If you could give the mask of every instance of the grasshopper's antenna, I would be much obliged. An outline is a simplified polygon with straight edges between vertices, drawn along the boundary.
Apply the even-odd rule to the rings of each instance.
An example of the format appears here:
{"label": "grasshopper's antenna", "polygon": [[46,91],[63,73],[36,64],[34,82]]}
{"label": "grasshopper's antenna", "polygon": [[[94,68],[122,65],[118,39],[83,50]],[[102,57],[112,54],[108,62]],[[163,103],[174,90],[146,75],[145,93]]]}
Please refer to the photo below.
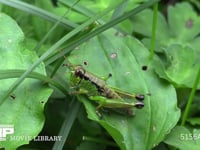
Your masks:
{"label": "grasshopper's antenna", "polygon": [[66,57],[65,56],[66,63],[62,64],[62,66],[65,66],[71,69],[75,68],[74,67]]}
{"label": "grasshopper's antenna", "polygon": [[69,62],[62,64],[63,68],[65,66],[71,69],[73,68],[73,65],[70,63]]}

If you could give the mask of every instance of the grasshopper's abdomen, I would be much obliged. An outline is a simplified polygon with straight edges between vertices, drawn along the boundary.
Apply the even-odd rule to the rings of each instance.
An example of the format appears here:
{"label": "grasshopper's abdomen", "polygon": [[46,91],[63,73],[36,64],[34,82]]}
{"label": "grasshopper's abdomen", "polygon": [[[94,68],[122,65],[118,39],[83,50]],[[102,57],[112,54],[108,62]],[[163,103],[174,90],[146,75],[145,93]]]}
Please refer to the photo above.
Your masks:
{"label": "grasshopper's abdomen", "polygon": [[108,98],[115,99],[121,99],[121,97],[114,91],[112,89],[105,86],[102,88],[101,87],[102,92],[101,90],[102,95]]}

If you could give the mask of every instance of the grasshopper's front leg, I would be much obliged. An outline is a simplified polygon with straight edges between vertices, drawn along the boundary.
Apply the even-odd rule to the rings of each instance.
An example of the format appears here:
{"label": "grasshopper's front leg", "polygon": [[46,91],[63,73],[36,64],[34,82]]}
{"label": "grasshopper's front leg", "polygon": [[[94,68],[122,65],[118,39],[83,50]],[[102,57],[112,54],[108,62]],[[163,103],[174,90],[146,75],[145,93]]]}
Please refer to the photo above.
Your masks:
{"label": "grasshopper's front leg", "polygon": [[84,94],[82,95],[87,94],[88,94],[88,90],[82,89],[78,89],[80,90],[76,90],[69,93],[77,95],[80,94]]}
{"label": "grasshopper's front leg", "polygon": [[98,116],[102,117],[103,116],[99,113],[99,109],[102,107],[109,108],[113,108],[128,109],[133,108],[131,107],[141,108],[145,105],[144,104],[143,102],[137,102],[133,103],[135,102],[130,103],[126,102],[122,99],[109,99],[105,97],[101,96],[90,96],[89,99],[92,100],[96,101],[99,105],[96,108],[96,112]]}

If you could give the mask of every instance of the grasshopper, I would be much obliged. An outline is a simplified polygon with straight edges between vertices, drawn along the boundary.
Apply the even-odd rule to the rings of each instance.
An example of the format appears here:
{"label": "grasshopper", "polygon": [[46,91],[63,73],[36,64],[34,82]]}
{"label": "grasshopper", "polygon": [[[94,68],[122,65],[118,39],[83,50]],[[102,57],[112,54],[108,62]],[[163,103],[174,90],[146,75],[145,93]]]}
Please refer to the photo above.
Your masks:
{"label": "grasshopper", "polygon": [[[76,93],[89,95],[88,96],[88,98],[98,103],[98,107],[97,105],[96,110],[97,115],[101,117],[101,114],[99,113],[99,109],[103,107],[105,108],[109,108],[121,110],[130,116],[133,116],[132,107],[141,108],[145,105],[142,101],[144,100],[144,95],[140,94],[132,94],[128,93],[116,88],[110,87],[107,85],[105,79],[102,79],[87,71],[80,65],[74,66],[71,65],[72,69],[72,77],[74,77],[79,80],[77,84],[81,84],[83,88],[79,88],[77,92]],[[128,102],[124,100],[126,99],[134,99],[132,98],[139,100],[136,102]],[[77,83],[77,80],[76,82],[73,83]],[[88,86],[88,91],[87,89]],[[94,91],[92,92],[89,91]]]}

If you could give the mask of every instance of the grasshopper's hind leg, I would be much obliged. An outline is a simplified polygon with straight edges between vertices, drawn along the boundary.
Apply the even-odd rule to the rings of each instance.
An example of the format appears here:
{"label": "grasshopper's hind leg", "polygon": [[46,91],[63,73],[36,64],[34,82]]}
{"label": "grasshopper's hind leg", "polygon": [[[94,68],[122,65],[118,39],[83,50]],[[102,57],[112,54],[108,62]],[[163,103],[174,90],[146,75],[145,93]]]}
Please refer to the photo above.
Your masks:
{"label": "grasshopper's hind leg", "polygon": [[101,119],[103,118],[103,117],[99,110],[105,105],[103,103],[99,103],[99,104],[96,108],[96,113],[100,120]]}
{"label": "grasshopper's hind leg", "polygon": [[96,109],[96,113],[100,120],[103,118],[102,114],[99,112],[100,111]]}
{"label": "grasshopper's hind leg", "polygon": [[106,105],[106,98],[105,98],[101,96],[90,96],[89,99],[92,100],[96,101],[98,104],[98,106],[96,108],[96,113],[99,118],[99,119],[103,119],[101,118],[103,117],[99,110]]}

